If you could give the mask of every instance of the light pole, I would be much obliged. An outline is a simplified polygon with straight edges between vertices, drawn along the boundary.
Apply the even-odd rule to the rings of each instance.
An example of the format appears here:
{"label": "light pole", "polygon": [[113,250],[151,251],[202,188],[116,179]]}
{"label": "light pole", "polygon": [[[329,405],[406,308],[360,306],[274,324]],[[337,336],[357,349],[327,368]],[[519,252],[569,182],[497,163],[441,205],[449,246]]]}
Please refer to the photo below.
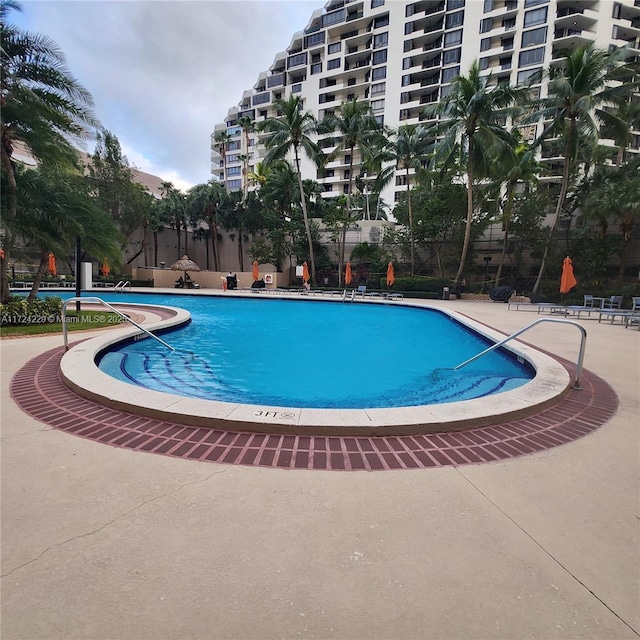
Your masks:
{"label": "light pole", "polygon": [[483,259],[485,263],[485,269],[484,282],[482,292],[486,294],[486,290],[488,278],[489,263],[490,263],[492,259],[491,256],[485,256]]}

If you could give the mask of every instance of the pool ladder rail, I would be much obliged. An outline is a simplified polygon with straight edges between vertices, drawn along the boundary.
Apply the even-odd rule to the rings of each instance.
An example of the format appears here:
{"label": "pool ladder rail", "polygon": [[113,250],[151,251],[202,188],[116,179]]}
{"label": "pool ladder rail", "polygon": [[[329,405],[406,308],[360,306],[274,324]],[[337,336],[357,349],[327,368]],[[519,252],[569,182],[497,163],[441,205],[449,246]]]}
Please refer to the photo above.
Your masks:
{"label": "pool ladder rail", "polygon": [[123,292],[125,291],[127,286],[128,286],[130,291],[131,291],[131,282],[129,281],[121,280],[114,286],[114,290],[117,292]]}
{"label": "pool ladder rail", "polygon": [[66,316],[67,305],[72,302],[84,302],[97,303],[101,304],[134,326],[172,351],[176,349],[157,336],[146,329],[126,315],[99,297],[73,297],[65,300],[62,305],[62,326],[65,351],[69,350],[68,341],[68,336]]}
{"label": "pool ladder rail", "polygon": [[575,326],[581,331],[581,338],[575,378],[572,387],[575,390],[581,390],[580,384],[580,380],[584,357],[587,333],[585,328],[577,322],[572,320],[553,318],[541,318],[534,321],[495,344],[455,367],[452,370],[458,370],[488,353],[500,347],[509,341],[520,335],[529,329],[543,322],[549,322],[566,324]]}

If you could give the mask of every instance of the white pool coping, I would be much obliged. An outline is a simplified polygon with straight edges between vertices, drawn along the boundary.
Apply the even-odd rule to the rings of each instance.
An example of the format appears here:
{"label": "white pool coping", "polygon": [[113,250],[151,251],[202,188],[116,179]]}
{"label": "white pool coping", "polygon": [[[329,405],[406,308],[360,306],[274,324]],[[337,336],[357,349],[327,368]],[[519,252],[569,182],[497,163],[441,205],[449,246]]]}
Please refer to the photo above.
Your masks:
{"label": "white pool coping", "polygon": [[[74,346],[63,356],[60,366],[63,382],[80,395],[101,404],[135,414],[191,425],[238,431],[285,433],[305,435],[405,435],[460,430],[528,417],[559,401],[570,390],[570,376],[565,367],[548,355],[514,339],[504,347],[529,362],[537,374],[531,381],[515,389],[481,398],[448,403],[406,407],[363,409],[323,409],[241,404],[193,398],[146,389],[120,381],[101,371],[95,363],[97,356],[112,345],[142,334],[136,327],[111,330]],[[439,312],[447,314],[494,342],[504,339],[505,335],[454,311],[438,308]],[[176,313],[173,317],[144,324],[145,329],[152,331],[179,326],[189,322],[190,314],[184,309],[162,306]],[[145,315],[160,305],[125,304]],[[392,304],[426,309],[430,308],[406,301]],[[381,301],[370,300],[360,304],[389,304]]]}

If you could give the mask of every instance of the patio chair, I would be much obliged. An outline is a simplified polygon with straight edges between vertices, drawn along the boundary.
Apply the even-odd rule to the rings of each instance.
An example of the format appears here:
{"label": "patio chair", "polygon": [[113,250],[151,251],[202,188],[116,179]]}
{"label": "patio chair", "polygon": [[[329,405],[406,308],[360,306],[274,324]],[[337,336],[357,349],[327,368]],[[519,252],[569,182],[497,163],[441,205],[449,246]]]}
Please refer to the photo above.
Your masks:
{"label": "patio chair", "polygon": [[584,295],[584,301],[583,306],[586,307],[594,307],[595,303],[594,296],[592,295]]}
{"label": "patio chair", "polygon": [[620,310],[623,299],[623,296],[619,295],[612,295],[609,299],[605,299],[603,305],[602,309],[615,309]]}

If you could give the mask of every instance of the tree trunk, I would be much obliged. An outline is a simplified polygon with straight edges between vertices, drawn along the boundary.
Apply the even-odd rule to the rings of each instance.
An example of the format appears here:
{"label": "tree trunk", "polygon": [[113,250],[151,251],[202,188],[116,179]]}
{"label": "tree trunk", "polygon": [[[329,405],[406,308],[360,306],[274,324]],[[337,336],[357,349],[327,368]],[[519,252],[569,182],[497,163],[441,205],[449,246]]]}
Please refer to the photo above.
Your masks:
{"label": "tree trunk", "polygon": [[350,163],[349,164],[349,179],[347,195],[345,222],[342,232],[339,255],[339,271],[338,275],[339,279],[339,287],[341,287],[343,283],[343,272],[345,263],[346,245],[346,235],[347,227],[351,218],[350,216],[351,210],[351,201],[353,178],[353,155],[354,147],[352,144],[349,148]]}
{"label": "tree trunk", "polygon": [[458,270],[454,280],[455,284],[459,282],[464,271],[470,239],[473,219],[473,168],[471,158],[473,157],[472,150],[473,138],[469,139],[469,158],[467,170],[467,187],[468,191],[467,198],[467,215],[462,253]]}
{"label": "tree trunk", "polygon": [[557,227],[568,188],[570,172],[570,137],[568,131],[564,159],[563,178],[560,192],[556,206],[553,223],[547,239],[538,275],[532,291],[535,295],[537,293],[546,267],[546,263],[553,236]]}
{"label": "tree trunk", "polygon": [[154,266],[158,267],[158,230],[154,230],[153,232],[154,246]]}
{"label": "tree trunk", "polygon": [[239,269],[242,273],[244,270],[244,258],[243,253],[244,255],[243,242],[243,235],[242,228],[238,228],[238,244],[237,242],[238,253]]}
{"label": "tree trunk", "polygon": [[409,175],[409,167],[407,163],[406,170],[407,203],[408,207],[409,226],[410,234],[410,252],[411,274],[413,277],[415,269],[415,257],[414,242],[413,227],[412,204],[410,184]]}
{"label": "tree trunk", "polygon": [[49,250],[42,250],[41,255],[39,266],[35,276],[33,285],[27,298],[27,302],[32,302],[36,299],[40,285],[46,271],[48,264],[48,260]]}
{"label": "tree trunk", "polygon": [[507,203],[503,214],[504,222],[504,230],[505,234],[503,242],[503,247],[494,283],[495,287],[500,286],[499,283],[506,255],[510,220],[513,203],[515,195],[515,183],[509,185],[509,193]]}
{"label": "tree trunk", "polygon": [[[1,150],[2,166],[5,170],[6,185],[5,186],[8,204],[8,209],[7,214],[9,219],[15,220],[17,213],[17,184],[16,184],[14,167],[9,154],[5,147],[6,141],[2,140],[4,144],[0,145]],[[4,304],[8,303],[10,294],[8,278],[9,247],[7,242],[4,248],[5,254],[4,259],[0,260],[0,302]]]}
{"label": "tree trunk", "polygon": [[217,244],[217,228],[216,228],[213,215],[212,216],[210,211],[207,219],[208,227],[209,225],[211,243],[214,266],[214,271],[220,271],[220,264],[218,251]]}
{"label": "tree trunk", "polygon": [[182,255],[181,250],[181,224],[179,220],[176,220],[176,224],[177,244],[177,248],[178,258],[176,259],[180,259]]}
{"label": "tree trunk", "polygon": [[308,245],[310,261],[311,263],[311,275],[314,285],[317,284],[315,260],[310,224],[307,211],[306,200],[304,192],[298,151],[298,147],[294,146],[296,168],[300,193],[303,216]]}

